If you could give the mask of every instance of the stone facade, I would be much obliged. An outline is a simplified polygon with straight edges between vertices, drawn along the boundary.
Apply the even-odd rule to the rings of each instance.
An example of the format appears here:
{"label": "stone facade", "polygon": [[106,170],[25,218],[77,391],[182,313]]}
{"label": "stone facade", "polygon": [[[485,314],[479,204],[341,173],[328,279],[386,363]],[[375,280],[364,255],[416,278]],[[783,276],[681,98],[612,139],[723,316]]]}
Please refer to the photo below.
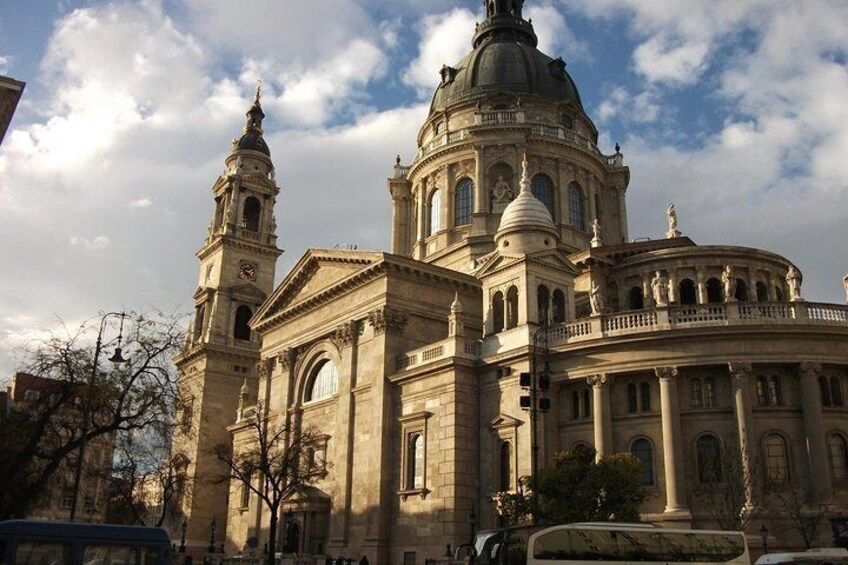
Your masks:
{"label": "stone facade", "polygon": [[[661,525],[718,527],[720,518],[708,501],[740,480],[752,533],[767,524],[771,548],[798,546],[784,508],[769,507],[768,492],[801,493],[802,511],[823,516],[848,510],[848,307],[802,299],[797,270],[788,259],[754,248],[697,245],[680,231],[673,206],[669,207],[668,239],[629,242],[625,196],[630,174],[619,148],[610,156],[597,149],[597,132],[560,60],[536,51],[532,26],[521,18],[521,1],[507,14],[500,3],[488,2],[486,18],[474,35],[474,50],[461,66],[443,68],[431,111],[418,136],[419,152],[408,167],[398,161],[388,183],[394,209],[391,253],[309,249],[272,293],[269,278],[238,287],[236,265],[247,250],[263,274],[272,275],[277,252],[272,227],[247,242],[236,226],[222,235],[215,219],[207,243],[199,254],[202,276],[209,257],[217,257],[221,278],[203,281],[197,295],[199,306],[210,303],[204,297],[240,297],[253,307],[250,345],[232,342],[234,298],[225,298],[210,324],[200,308],[187,352],[177,360],[198,403],[195,438],[230,434],[236,451],[252,444],[245,425],[253,409],[262,409],[293,432],[317,429],[324,438],[328,476],[311,486],[292,490],[282,510],[279,540],[294,531],[298,554],[363,557],[372,563],[419,563],[469,539],[469,514],[477,515],[476,527],[498,526],[491,495],[511,489],[531,470],[531,434],[528,413],[519,407],[521,374],[547,365],[552,408],[538,420],[539,465],[549,465],[555,453],[582,444],[593,446],[600,455],[633,451],[643,462],[647,497],[642,518]],[[261,552],[269,518],[256,497],[232,483],[229,493],[203,490],[204,520],[225,515],[227,552]],[[187,440],[186,461],[197,477],[208,472],[201,469],[202,448]],[[227,176],[216,184],[216,209],[237,192]],[[515,48],[526,54],[523,72],[505,77]],[[238,146],[227,162],[257,157]],[[242,357],[249,372],[233,374],[230,366]],[[272,202],[272,185],[262,195]]]}

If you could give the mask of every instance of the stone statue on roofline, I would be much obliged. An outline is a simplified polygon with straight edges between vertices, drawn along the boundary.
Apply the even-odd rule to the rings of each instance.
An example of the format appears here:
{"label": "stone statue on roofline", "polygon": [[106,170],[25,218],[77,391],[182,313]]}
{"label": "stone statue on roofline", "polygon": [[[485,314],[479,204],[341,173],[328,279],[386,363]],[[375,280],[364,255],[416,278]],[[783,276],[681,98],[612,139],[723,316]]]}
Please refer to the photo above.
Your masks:
{"label": "stone statue on roofline", "polygon": [[600,288],[597,283],[593,282],[590,294],[591,315],[595,316],[602,315],[604,308],[604,299]]}
{"label": "stone statue on roofline", "polygon": [[786,276],[786,281],[789,288],[789,297],[792,302],[803,300],[801,293],[802,276],[799,270],[798,271],[793,264],[789,269]]}
{"label": "stone statue on roofline", "polygon": [[592,226],[593,237],[590,242],[590,247],[599,247],[604,245],[603,240],[601,234],[601,225],[597,217],[592,222]]}
{"label": "stone statue on roofline", "polygon": [[736,301],[735,293],[736,293],[737,282],[731,265],[726,265],[722,273],[722,280],[724,292],[724,301],[729,302]]}
{"label": "stone statue on roofline", "polygon": [[683,234],[677,230],[678,220],[676,212],[674,203],[670,203],[666,211],[667,218],[668,222],[668,228],[667,237],[670,238],[678,237]]}
{"label": "stone statue on roofline", "polygon": [[848,302],[848,274],[846,274],[846,275],[843,279],[843,287],[845,291],[846,295],[846,302]]}
{"label": "stone statue on roofline", "polygon": [[661,271],[657,271],[651,281],[651,286],[655,303],[659,307],[664,307],[668,305],[668,281]]}

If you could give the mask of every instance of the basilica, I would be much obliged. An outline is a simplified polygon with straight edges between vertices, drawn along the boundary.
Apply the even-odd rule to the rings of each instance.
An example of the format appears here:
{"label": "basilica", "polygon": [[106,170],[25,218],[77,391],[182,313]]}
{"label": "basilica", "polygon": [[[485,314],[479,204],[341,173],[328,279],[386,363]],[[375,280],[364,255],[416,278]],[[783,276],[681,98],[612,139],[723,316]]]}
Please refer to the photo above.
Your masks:
{"label": "basilica", "polygon": [[[828,518],[848,510],[848,307],[807,301],[799,269],[788,259],[761,249],[697,244],[683,233],[672,204],[667,211],[668,231],[662,239],[633,241],[628,231],[627,202],[630,171],[619,148],[607,155],[597,145],[599,135],[563,62],[539,51],[532,23],[523,17],[524,0],[489,0],[463,60],[433,70],[435,91],[427,120],[420,126],[417,154],[405,165],[399,156],[387,182],[393,209],[391,252],[310,248],[275,287],[275,264],[279,255],[274,208],[279,193],[270,150],[263,137],[263,111],[258,93],[212,192],[212,220],[200,250],[196,310],[178,365],[182,399],[174,456],[186,481],[183,498],[188,552],[205,552],[211,527],[227,554],[260,554],[268,538],[269,516],[259,498],[242,484],[211,480],[222,473],[213,446],[227,442],[237,451],[255,442],[247,422],[257,410],[295,434],[307,428],[319,432],[326,477],[287,494],[281,509],[278,539],[301,556],[367,556],[369,563],[413,565],[445,555],[446,545],[466,542],[473,530],[499,526],[491,496],[519,488],[519,478],[551,463],[556,452],[586,444],[600,456],[629,451],[642,462],[642,482],[647,493],[641,519],[664,527],[718,528],[723,520],[715,498],[730,499],[737,484],[749,534],[766,536],[770,549],[802,545],[791,511],[819,519],[818,539],[829,544]],[[797,509],[774,504],[776,499],[797,501]]]}

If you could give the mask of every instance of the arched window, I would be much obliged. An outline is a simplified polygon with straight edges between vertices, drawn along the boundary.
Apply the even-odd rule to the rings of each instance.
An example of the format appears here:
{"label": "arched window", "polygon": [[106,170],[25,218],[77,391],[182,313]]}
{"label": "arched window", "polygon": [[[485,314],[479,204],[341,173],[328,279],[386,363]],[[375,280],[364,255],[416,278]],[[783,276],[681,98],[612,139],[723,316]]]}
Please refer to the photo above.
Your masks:
{"label": "arched window", "polygon": [[705,406],[709,408],[713,408],[717,406],[717,398],[715,384],[715,380],[710,377],[704,380],[704,402]]}
{"label": "arched window", "polygon": [[580,398],[579,394],[576,390],[572,392],[572,419],[576,420],[580,418]]}
{"label": "arched window", "polygon": [[512,444],[508,441],[502,441],[500,448],[500,480],[499,491],[508,491],[512,489]]}
{"label": "arched window", "polygon": [[628,413],[638,413],[638,400],[637,387],[635,383],[630,383],[627,385],[628,407]]}
{"label": "arched window", "polygon": [[723,480],[720,442],[716,436],[708,434],[699,438],[696,445],[697,463],[699,482],[703,484],[719,483]]}
{"label": "arched window", "polygon": [[565,296],[563,290],[556,289],[553,294],[553,323],[563,323],[566,319],[566,311]]}
{"label": "arched window", "polygon": [[505,324],[504,296],[502,292],[499,291],[494,294],[492,301],[493,330],[494,334],[503,331]]}
{"label": "arched window", "polygon": [[244,305],[240,305],[236,310],[233,334],[234,338],[239,340],[250,341],[251,337],[251,331],[248,323],[252,316],[252,312],[250,308]]}
{"label": "arched window", "polygon": [[620,311],[619,296],[619,291],[618,284],[614,281],[610,281],[607,285],[607,306],[614,312]]}
{"label": "arched window", "polygon": [[756,293],[758,301],[768,301],[768,294],[767,285],[761,281],[756,282]]}
{"label": "arched window", "polygon": [[429,230],[427,234],[429,236],[433,235],[442,229],[441,222],[441,191],[437,189],[433,191],[430,197],[429,204]]}
{"label": "arched window", "polygon": [[697,302],[697,297],[696,286],[693,280],[687,278],[682,280],[679,285],[679,300],[682,305],[695,305]]}
{"label": "arched window", "polygon": [[831,401],[830,388],[827,377],[821,376],[818,378],[818,382],[820,390],[821,402],[822,406],[828,407],[831,406]]}
{"label": "arched window", "polygon": [[336,394],[338,387],[338,372],[336,366],[332,361],[326,360],[319,365],[314,372],[312,380],[307,394],[306,401],[314,401],[324,399]]}
{"label": "arched window", "polygon": [[741,278],[736,278],[736,288],[734,298],[739,301],[747,301],[749,300],[747,283]]}
{"label": "arched window", "polygon": [[848,449],[845,438],[838,434],[831,434],[828,438],[828,451],[832,480],[837,481],[845,481],[848,477]]}
{"label": "arched window", "polygon": [[546,285],[539,285],[537,289],[538,322],[543,325],[547,324],[550,319],[549,315],[550,293]]}
{"label": "arched window", "polygon": [[576,182],[572,182],[569,187],[570,220],[571,226],[586,232],[585,199],[583,189]]}
{"label": "arched window", "polygon": [[654,485],[654,472],[653,449],[652,444],[647,439],[639,438],[632,443],[631,448],[631,452],[642,464],[641,485]]}
{"label": "arched window", "polygon": [[768,435],[765,440],[765,452],[766,470],[767,474],[766,478],[768,483],[787,483],[790,479],[790,470],[788,452],[785,440],[782,436],[773,433]]}
{"label": "arched window", "polygon": [[690,380],[690,407],[695,408],[701,408],[703,405],[703,397],[702,384],[700,379],[694,378]]}
{"label": "arched window", "polygon": [[769,399],[769,404],[773,406],[783,406],[783,399],[781,381],[779,376],[775,375],[769,379],[768,385]]}
{"label": "arched window", "polygon": [[195,340],[199,339],[202,335],[204,330],[205,324],[205,303],[196,307],[196,311],[193,329],[193,336]]}
{"label": "arched window", "polygon": [[839,407],[843,407],[843,397],[841,387],[840,380],[838,376],[834,376],[830,378],[831,392],[831,398],[833,406]]}
{"label": "arched window", "polygon": [[242,227],[254,231],[258,231],[261,214],[261,205],[258,199],[252,196],[247,198],[244,202],[242,221]]}
{"label": "arched window", "polygon": [[757,402],[759,406],[766,406],[768,403],[768,398],[767,393],[768,385],[767,380],[765,376],[759,375],[756,381]]}
{"label": "arched window", "polygon": [[408,446],[408,452],[407,489],[424,489],[424,439],[421,433],[416,432],[409,437]]}
{"label": "arched window", "polygon": [[460,226],[470,224],[472,216],[474,204],[474,183],[471,179],[466,177],[460,180],[456,187],[454,203],[455,221],[455,226]]}
{"label": "arched window", "polygon": [[538,174],[532,179],[531,191],[534,197],[535,197],[545,205],[551,214],[552,218],[555,218],[554,212],[555,206],[554,188],[551,179],[547,176],[542,174]]}
{"label": "arched window", "polygon": [[513,328],[518,325],[518,290],[516,286],[512,286],[507,290],[506,318],[507,316],[506,325],[507,329]]}
{"label": "arched window", "polygon": [[713,277],[708,279],[706,284],[707,296],[707,303],[721,303],[723,300],[723,290],[721,282],[717,278]]}
{"label": "arched window", "polygon": [[784,294],[782,289],[779,285],[775,285],[774,287],[775,293],[775,297],[776,301],[783,301],[784,299]]}
{"label": "arched window", "polygon": [[241,508],[246,508],[249,506],[250,498],[250,492],[251,494],[250,486],[252,479],[252,473],[248,472],[243,481],[240,496],[240,502]]}
{"label": "arched window", "polygon": [[592,415],[592,395],[589,389],[587,388],[583,390],[583,418],[590,418]]}
{"label": "arched window", "polygon": [[641,411],[646,412],[651,411],[651,390],[649,382],[642,382],[640,386],[640,393]]}
{"label": "arched window", "polygon": [[644,309],[644,296],[642,288],[638,286],[633,286],[630,290],[628,294],[628,309],[633,310]]}

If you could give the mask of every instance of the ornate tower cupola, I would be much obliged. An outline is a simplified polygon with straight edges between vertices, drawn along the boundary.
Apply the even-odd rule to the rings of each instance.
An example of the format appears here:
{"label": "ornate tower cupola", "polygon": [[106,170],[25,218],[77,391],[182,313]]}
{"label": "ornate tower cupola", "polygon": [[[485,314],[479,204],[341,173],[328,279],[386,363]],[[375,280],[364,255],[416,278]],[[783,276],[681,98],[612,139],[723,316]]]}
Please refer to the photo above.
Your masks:
{"label": "ornate tower cupola", "polygon": [[538,45],[538,40],[531,24],[523,19],[522,12],[524,0],[485,0],[486,12],[486,20],[478,27],[473,40],[473,45],[475,49],[486,40],[520,41],[529,44],[534,47]]}

